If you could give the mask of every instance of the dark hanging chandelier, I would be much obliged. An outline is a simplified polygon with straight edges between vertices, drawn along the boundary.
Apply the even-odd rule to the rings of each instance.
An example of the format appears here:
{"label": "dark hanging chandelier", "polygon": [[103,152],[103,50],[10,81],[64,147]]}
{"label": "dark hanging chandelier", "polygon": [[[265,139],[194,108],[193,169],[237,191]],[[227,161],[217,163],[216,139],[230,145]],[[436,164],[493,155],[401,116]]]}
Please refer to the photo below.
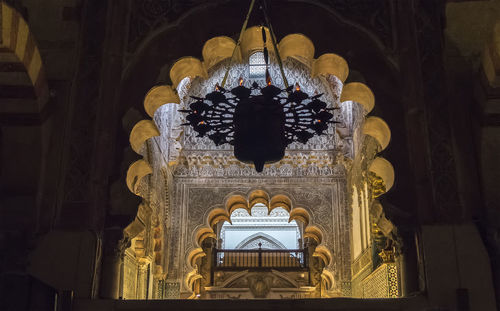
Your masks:
{"label": "dark hanging chandelier", "polygon": [[[204,98],[192,96],[193,102],[189,105],[189,109],[179,111],[187,114],[186,118],[187,122],[182,125],[190,125],[197,133],[199,138],[207,136],[218,146],[226,143],[234,146],[234,155],[240,161],[247,163],[253,163],[257,172],[262,172],[264,164],[276,162],[283,158],[287,146],[294,142],[305,143],[315,135],[322,135],[328,128],[328,124],[338,122],[332,121],[333,115],[330,111],[335,108],[327,108],[327,104],[319,98],[324,94],[319,94],[311,96],[301,90],[299,85],[289,86],[285,77],[281,59],[279,55],[274,34],[267,15],[264,0],[260,6],[271,35],[271,40],[285,85],[284,89],[273,86],[268,69],[269,61],[269,55],[266,45],[266,30],[262,26],[262,36],[264,44],[263,50],[266,67],[266,84],[263,88],[254,81],[250,88],[243,86],[243,79],[239,78],[239,86],[227,91],[224,87],[231,64],[228,68],[220,87],[217,83],[214,91],[207,94]],[[235,49],[239,46],[251,12],[256,0],[252,1]]]}

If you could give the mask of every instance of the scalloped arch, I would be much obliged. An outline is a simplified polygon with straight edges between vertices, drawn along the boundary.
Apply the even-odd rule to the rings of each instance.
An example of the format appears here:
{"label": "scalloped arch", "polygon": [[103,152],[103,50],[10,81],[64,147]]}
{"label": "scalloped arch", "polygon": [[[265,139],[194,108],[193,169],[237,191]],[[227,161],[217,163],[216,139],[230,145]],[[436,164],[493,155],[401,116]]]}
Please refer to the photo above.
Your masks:
{"label": "scalloped arch", "polygon": [[204,240],[208,238],[212,238],[215,239],[217,238],[216,235],[212,229],[213,228],[203,227],[199,229],[196,232],[195,238],[198,245],[201,246]]}
{"label": "scalloped arch", "polygon": [[231,215],[233,211],[239,208],[242,208],[246,210],[250,213],[251,210],[250,210],[248,202],[246,198],[241,195],[233,195],[226,200],[225,205],[226,210],[229,215]]}
{"label": "scalloped arch", "polygon": [[170,71],[170,77],[173,84],[173,87],[177,88],[178,85],[184,78],[189,77],[193,78],[198,77],[207,78],[208,76],[207,72],[205,68],[200,60],[195,57],[187,56],[176,61],[173,65]]}
{"label": "scalloped arch", "polygon": [[166,104],[179,104],[180,100],[178,95],[170,85],[159,85],[161,86],[156,86],[150,89],[146,95],[144,101],[144,108],[147,114],[152,118],[154,117],[154,114],[159,107]]}
{"label": "scalloped arch", "polygon": [[375,104],[375,98],[373,93],[369,87],[362,83],[358,82],[352,82],[345,85],[342,90],[341,99],[340,98],[341,103],[347,101],[353,101],[358,103],[362,105],[364,109],[365,115],[369,113],[374,108]]}
{"label": "scalloped arch", "polygon": [[324,269],[321,275],[322,279],[324,279],[325,280],[327,284],[326,289],[329,290],[333,288],[335,284],[335,279],[332,273],[329,271],[325,269]]}
{"label": "scalloped arch", "polygon": [[315,48],[313,42],[306,36],[297,32],[296,34],[290,34],[284,37],[278,44],[280,55],[282,58],[284,60],[289,57],[296,59],[309,66],[311,66],[314,59]]}
{"label": "scalloped arch", "polygon": [[374,116],[367,118],[363,127],[363,134],[371,136],[380,144],[382,151],[388,146],[391,139],[391,132],[389,127],[386,122],[382,119],[378,117]]}
{"label": "scalloped arch", "polygon": [[332,261],[332,255],[330,251],[324,246],[322,245],[318,245],[316,248],[314,253],[313,254],[314,257],[318,257],[322,259],[327,267]]}
{"label": "scalloped arch", "polygon": [[318,227],[314,226],[307,226],[304,231],[304,238],[311,238],[315,240],[320,245],[323,239],[323,235],[322,232]]}
{"label": "scalloped arch", "polygon": [[253,207],[256,204],[260,203],[265,205],[269,210],[269,195],[266,191],[260,190],[253,190],[248,196],[249,208]]}
{"label": "scalloped arch", "polygon": [[[185,284],[188,288],[193,289],[194,286],[196,281],[203,278],[201,274],[198,273],[196,269],[192,269],[186,276],[185,279]],[[187,298],[189,299],[193,299],[196,297],[194,293],[193,294],[193,295]]]}
{"label": "scalloped arch", "polygon": [[380,157],[377,157],[371,164],[368,170],[374,173],[378,176],[384,181],[386,188],[386,192],[390,190],[392,187],[394,183],[395,177],[394,169],[392,165],[389,161],[384,158]]}
{"label": "scalloped arch", "polygon": [[313,62],[312,69],[312,77],[315,77],[319,75],[333,75],[337,77],[342,83],[344,83],[349,73],[349,69],[348,64],[345,59],[340,56],[336,54],[331,53],[327,53],[322,55]]}
{"label": "scalloped arch", "polygon": [[291,199],[287,196],[282,194],[277,194],[279,195],[276,195],[271,198],[269,212],[278,207],[282,207],[290,213],[292,209],[292,203]]}
{"label": "scalloped arch", "polygon": [[291,222],[293,220],[297,220],[303,222],[306,227],[309,225],[310,221],[310,215],[308,211],[303,208],[299,207],[294,207],[290,212],[289,222]]}
{"label": "scalloped arch", "polygon": [[208,218],[208,222],[210,227],[213,228],[218,222],[222,221],[226,221],[230,223],[232,223],[229,215],[225,209],[221,208],[216,208],[209,213]]}
{"label": "scalloped arch", "polygon": [[206,41],[202,49],[202,55],[205,67],[207,71],[212,67],[222,61],[226,59],[231,57],[234,49],[236,45],[235,41],[231,38],[226,36],[219,36],[210,39]]}
{"label": "scalloped arch", "polygon": [[198,247],[191,251],[188,256],[188,260],[187,260],[190,264],[192,268],[195,268],[196,261],[200,258],[207,256],[201,247]]}
{"label": "scalloped arch", "polygon": [[142,150],[144,145],[147,140],[153,137],[160,136],[160,133],[155,123],[151,120],[141,120],[134,126],[130,134],[129,141],[132,148],[136,153],[140,154],[141,150]]}
{"label": "scalloped arch", "polygon": [[141,180],[146,176],[152,173],[152,169],[150,165],[145,160],[141,159],[131,164],[128,169],[127,173],[126,182],[129,189],[132,193],[137,194],[138,186]]}
{"label": "scalloped arch", "polygon": [[[247,60],[250,54],[257,50],[262,50],[264,43],[262,37],[262,31],[261,26],[254,26],[246,29],[243,34],[240,46],[241,55],[243,60]],[[264,26],[265,30],[267,39],[266,46],[271,54],[274,52],[273,47],[271,43],[271,36],[268,28]]]}

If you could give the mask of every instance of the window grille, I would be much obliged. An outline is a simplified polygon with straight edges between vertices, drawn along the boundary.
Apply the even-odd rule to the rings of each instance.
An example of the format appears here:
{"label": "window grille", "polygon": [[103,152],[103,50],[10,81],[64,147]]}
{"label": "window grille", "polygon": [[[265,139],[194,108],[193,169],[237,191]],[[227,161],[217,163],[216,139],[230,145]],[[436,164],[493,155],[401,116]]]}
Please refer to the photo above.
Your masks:
{"label": "window grille", "polygon": [[265,79],[265,74],[266,68],[264,56],[264,52],[258,51],[253,53],[249,56],[249,78],[252,79]]}

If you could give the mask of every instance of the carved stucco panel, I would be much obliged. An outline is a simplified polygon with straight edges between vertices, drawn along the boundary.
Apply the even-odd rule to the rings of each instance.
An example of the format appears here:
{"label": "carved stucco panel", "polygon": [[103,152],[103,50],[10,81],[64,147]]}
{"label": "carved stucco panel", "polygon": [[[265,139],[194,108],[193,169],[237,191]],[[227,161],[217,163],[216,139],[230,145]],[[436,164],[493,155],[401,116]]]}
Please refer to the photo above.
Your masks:
{"label": "carved stucco panel", "polygon": [[[176,190],[175,206],[179,208],[173,208],[171,220],[172,232],[170,239],[172,250],[170,258],[170,266],[175,270],[174,266],[182,267],[183,273],[187,273],[189,268],[185,260],[191,250],[197,247],[195,240],[196,231],[200,228],[207,225],[206,220],[209,212],[215,208],[223,207],[225,199],[236,193],[246,194],[255,189],[264,189],[271,197],[277,194],[285,194],[291,199],[294,207],[301,207],[307,210],[311,216],[311,224],[319,227],[323,233],[323,245],[331,250],[334,260],[327,268],[332,272],[339,283],[349,277],[350,267],[350,238],[349,234],[350,222],[350,210],[345,207],[345,179],[339,178],[284,179],[278,178],[248,179],[191,179],[178,178],[174,181]],[[180,282],[182,276],[170,270],[169,275],[178,277]],[[183,254],[179,258],[176,254]]]}

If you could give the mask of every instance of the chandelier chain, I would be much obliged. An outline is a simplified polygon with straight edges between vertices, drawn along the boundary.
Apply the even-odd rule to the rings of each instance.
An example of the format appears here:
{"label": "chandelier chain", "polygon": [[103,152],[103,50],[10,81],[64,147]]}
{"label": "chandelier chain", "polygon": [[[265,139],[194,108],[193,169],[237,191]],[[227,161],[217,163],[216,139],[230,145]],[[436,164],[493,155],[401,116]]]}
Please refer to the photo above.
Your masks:
{"label": "chandelier chain", "polygon": [[255,3],[255,0],[252,0],[244,22],[241,29],[237,43],[234,49],[233,50],[229,65],[226,71],[220,86],[224,87],[228,77],[229,71],[231,67],[237,50],[241,43],[242,37],[244,32],[245,32],[248,22],[249,19]]}
{"label": "chandelier chain", "polygon": [[268,28],[271,36],[271,40],[273,47],[275,53],[278,61],[278,63],[283,80],[285,88],[286,89],[288,89],[289,85],[285,75],[282,60],[277,47],[277,42],[276,37],[268,16],[267,13],[267,4],[265,0],[262,0],[262,5],[261,9],[263,12],[264,17],[266,25]]}

